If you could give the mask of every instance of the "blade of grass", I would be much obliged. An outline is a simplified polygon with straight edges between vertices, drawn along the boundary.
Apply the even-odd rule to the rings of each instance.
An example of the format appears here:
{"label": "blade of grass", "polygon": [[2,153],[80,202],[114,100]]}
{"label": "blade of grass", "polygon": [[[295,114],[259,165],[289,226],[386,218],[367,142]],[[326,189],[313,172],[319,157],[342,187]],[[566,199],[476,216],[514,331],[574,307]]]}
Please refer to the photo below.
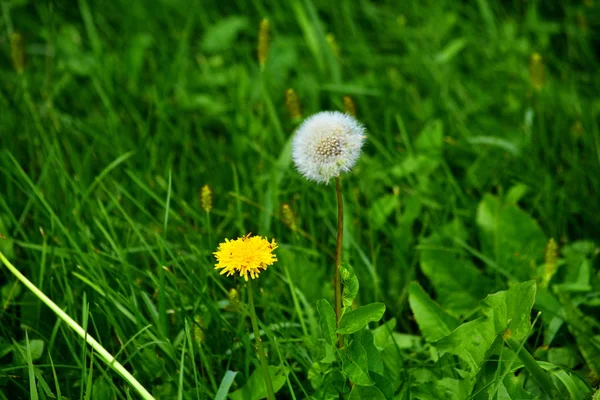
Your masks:
{"label": "blade of grass", "polygon": [[93,337],[89,336],[83,328],[67,314],[55,303],[43,293],[39,289],[14,267],[1,251],[0,254],[0,261],[30,290],[76,333],[86,341],[100,356],[103,360],[129,383],[138,393],[144,400],[155,399],[135,378],[132,374],[128,371],[102,346]]}

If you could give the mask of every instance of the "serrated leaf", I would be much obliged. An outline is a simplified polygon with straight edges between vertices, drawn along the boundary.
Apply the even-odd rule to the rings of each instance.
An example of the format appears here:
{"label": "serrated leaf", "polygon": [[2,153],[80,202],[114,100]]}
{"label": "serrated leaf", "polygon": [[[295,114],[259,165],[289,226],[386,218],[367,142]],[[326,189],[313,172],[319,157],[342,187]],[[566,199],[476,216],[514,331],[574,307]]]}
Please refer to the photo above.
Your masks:
{"label": "serrated leaf", "polygon": [[355,385],[368,386],[374,385],[369,375],[367,352],[358,340],[353,340],[351,344],[341,353],[342,355],[343,371]]}
{"label": "serrated leaf", "polygon": [[438,304],[434,302],[418,283],[414,282],[410,284],[408,291],[409,293],[409,303],[421,331],[426,340],[430,342],[436,341],[450,334],[454,329],[460,325],[458,320],[444,311]]}
{"label": "serrated leaf", "polygon": [[337,332],[341,334],[349,334],[354,333],[365,327],[370,322],[379,321],[385,312],[385,305],[382,303],[372,303],[346,313],[341,319]]}
{"label": "serrated leaf", "polygon": [[353,269],[350,265],[346,264],[339,265],[340,273],[343,285],[343,293],[342,297],[343,307],[348,310],[351,309],[352,304],[359,291],[359,282],[355,274]]}
{"label": "serrated leaf", "polygon": [[335,312],[329,302],[324,299],[322,299],[317,302],[317,310],[319,314],[320,318],[320,325],[325,339],[327,343],[331,345],[335,344],[337,340],[336,329]]}

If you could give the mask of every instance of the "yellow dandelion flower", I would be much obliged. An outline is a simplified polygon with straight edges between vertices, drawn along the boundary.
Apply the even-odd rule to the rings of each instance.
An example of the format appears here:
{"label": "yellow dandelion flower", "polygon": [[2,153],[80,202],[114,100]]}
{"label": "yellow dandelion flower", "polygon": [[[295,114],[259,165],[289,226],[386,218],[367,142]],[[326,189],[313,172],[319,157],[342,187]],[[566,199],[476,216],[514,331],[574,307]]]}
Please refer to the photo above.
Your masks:
{"label": "yellow dandelion flower", "polygon": [[278,247],[274,238],[271,243],[265,238],[248,234],[235,240],[226,239],[225,242],[220,244],[217,250],[214,254],[218,262],[215,266],[215,269],[223,269],[220,273],[229,276],[237,272],[248,282],[248,273],[252,279],[257,278],[262,270],[266,270],[268,266],[273,264],[277,259],[273,252]]}

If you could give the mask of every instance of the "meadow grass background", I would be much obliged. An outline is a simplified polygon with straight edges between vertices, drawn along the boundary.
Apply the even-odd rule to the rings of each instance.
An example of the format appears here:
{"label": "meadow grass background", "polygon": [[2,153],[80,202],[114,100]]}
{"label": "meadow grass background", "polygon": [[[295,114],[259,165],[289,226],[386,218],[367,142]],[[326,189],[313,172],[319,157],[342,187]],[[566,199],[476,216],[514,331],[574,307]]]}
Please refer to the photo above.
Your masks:
{"label": "meadow grass background", "polygon": [[[17,0],[0,2],[0,250],[34,283],[96,338],[158,398],[213,398],[228,370],[238,372],[230,391],[240,388],[257,366],[248,321],[239,303],[246,299],[242,281],[217,275],[212,254],[220,241],[250,232],[278,240],[278,262],[259,277],[257,305],[262,325],[269,333],[269,363],[289,371],[280,398],[304,398],[312,393],[310,369],[317,360],[312,350],[321,336],[315,304],[319,298],[333,299],[332,274],[336,219],[335,188],[306,182],[292,167],[289,141],[297,123],[288,116],[284,93],[291,87],[297,92],[304,117],[322,110],[343,110],[343,96],[351,96],[369,137],[356,169],[342,179],[346,216],[344,260],[353,265],[361,285],[358,304],[380,301],[388,305],[384,320],[397,319],[396,332],[420,336],[408,303],[407,286],[415,279],[457,318],[471,318],[473,305],[490,293],[507,288],[511,282],[539,279],[547,239],[554,238],[560,247],[584,242],[589,261],[587,285],[576,302],[591,321],[598,315],[597,246],[600,230],[599,33],[600,9],[597,2],[475,1],[374,2],[362,1],[217,2],[187,1],[36,2]],[[29,387],[32,375],[41,399],[61,394],[67,398],[136,398],[131,389],[3,267],[0,271],[0,399],[36,398]],[[513,238],[505,247],[481,237],[480,204],[510,204],[517,215],[504,237]],[[597,366],[582,355],[577,335],[564,325],[550,346],[564,348],[576,361],[571,365],[594,386]],[[256,53],[259,22],[269,18],[271,39],[267,62],[261,70]],[[15,32],[22,35],[27,62],[21,75],[11,61],[11,38]],[[425,270],[421,258],[434,237],[443,237],[441,262]],[[402,376],[429,364],[414,349],[406,351]],[[532,353],[542,345],[547,325],[539,322],[526,346]],[[213,189],[213,207],[209,214],[200,207],[199,192],[206,183]],[[543,57],[544,78],[530,76],[529,63],[534,52]],[[288,204],[296,215],[295,231],[282,220],[281,205]],[[469,271],[443,269],[448,256],[455,266],[468,259]],[[23,348],[33,351],[34,369],[29,368]],[[597,330],[583,333],[590,342]]]}

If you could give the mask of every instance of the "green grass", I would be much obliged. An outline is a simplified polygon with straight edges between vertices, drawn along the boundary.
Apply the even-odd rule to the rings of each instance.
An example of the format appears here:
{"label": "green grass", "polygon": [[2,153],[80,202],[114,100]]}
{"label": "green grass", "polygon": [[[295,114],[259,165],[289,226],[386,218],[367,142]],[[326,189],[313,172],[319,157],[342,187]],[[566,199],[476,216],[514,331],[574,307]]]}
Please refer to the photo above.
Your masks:
{"label": "green grass", "polygon": [[[255,303],[279,398],[337,398],[337,389],[357,377],[343,362],[366,350],[371,372],[377,360],[395,398],[551,398],[550,385],[564,397],[590,396],[600,377],[598,242],[600,235],[600,59],[598,55],[600,12],[597,2],[416,2],[319,1],[141,2],[35,2],[1,1],[0,39],[0,250],[11,263],[104,347],[157,399],[222,399],[245,386],[253,394],[262,383],[243,281],[221,276],[212,268],[218,243],[250,232],[278,240],[278,261],[255,282]],[[137,398],[136,391],[4,266],[0,267],[0,399],[88,399]],[[287,114],[284,92],[290,87],[298,93],[304,117],[322,110],[343,110],[343,96],[351,96],[369,136],[359,163],[342,181],[345,206],[344,261],[352,265],[361,287],[354,306],[380,302],[387,306],[382,320],[351,336],[352,346],[323,363],[325,342],[316,305],[321,298],[332,303],[336,221],[335,187],[308,183],[293,169],[289,141],[297,124]],[[269,17],[272,38],[267,62],[262,70],[255,55],[261,18]],[[534,89],[529,72],[529,58],[537,51],[544,59],[545,80],[541,90]],[[21,33],[27,60],[22,75],[11,64],[11,36]],[[550,260],[543,253],[550,237],[559,244],[557,268],[547,287],[542,284]],[[485,340],[468,362],[460,347],[474,338],[471,327],[479,326]],[[389,389],[381,380],[374,386],[357,386],[351,398],[375,398]],[[206,183],[213,189],[213,208],[208,216],[200,206],[199,191]],[[296,215],[298,231],[284,224],[281,206],[286,202]],[[520,332],[502,340],[504,330]],[[339,55],[326,37],[332,33]]]}

